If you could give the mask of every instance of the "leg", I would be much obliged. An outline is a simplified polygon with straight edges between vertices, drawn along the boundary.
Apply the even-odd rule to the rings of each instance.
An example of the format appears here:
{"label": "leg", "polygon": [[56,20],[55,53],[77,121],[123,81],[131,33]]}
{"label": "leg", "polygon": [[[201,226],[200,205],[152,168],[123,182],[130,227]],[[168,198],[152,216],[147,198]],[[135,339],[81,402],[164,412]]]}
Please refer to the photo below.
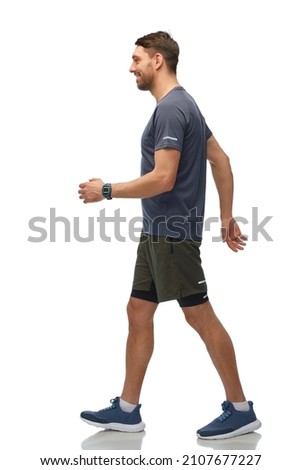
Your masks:
{"label": "leg", "polygon": [[153,317],[157,307],[157,303],[145,300],[131,296],[127,308],[129,323],[129,331],[126,349],[126,374],[123,391],[121,397],[126,402],[137,405],[133,410],[128,412],[120,407],[120,397],[111,400],[112,406],[100,410],[95,412],[87,410],[81,413],[81,418],[89,424],[108,429],[127,432],[139,432],[143,430],[145,425],[141,418],[139,401],[140,393],[145,373],[152,354],[154,345],[153,328]]}
{"label": "leg", "polygon": [[193,327],[203,340],[214,365],[222,381],[226,395],[226,399],[232,402],[240,402],[245,401],[245,397],[242,388],[239,377],[233,345],[230,337],[218,318],[217,318],[209,301],[205,303],[190,307],[183,307],[182,309],[185,315],[187,322]]}
{"label": "leg", "polygon": [[158,305],[157,303],[152,302],[133,297],[130,297],[127,309],[129,324],[129,330],[126,349],[126,375],[121,398],[130,403],[134,404],[138,403],[144,377],[153,351],[154,345],[153,317]]}

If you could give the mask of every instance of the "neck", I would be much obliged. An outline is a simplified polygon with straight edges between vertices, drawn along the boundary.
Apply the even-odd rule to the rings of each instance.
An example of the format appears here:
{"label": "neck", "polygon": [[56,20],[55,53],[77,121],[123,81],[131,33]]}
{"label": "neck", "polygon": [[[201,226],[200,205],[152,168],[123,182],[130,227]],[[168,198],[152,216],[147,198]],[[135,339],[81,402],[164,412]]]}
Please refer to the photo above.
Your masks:
{"label": "neck", "polygon": [[150,89],[151,94],[153,95],[157,102],[158,102],[165,96],[174,88],[180,85],[176,77],[173,77],[167,81],[163,83],[157,83],[151,91]]}

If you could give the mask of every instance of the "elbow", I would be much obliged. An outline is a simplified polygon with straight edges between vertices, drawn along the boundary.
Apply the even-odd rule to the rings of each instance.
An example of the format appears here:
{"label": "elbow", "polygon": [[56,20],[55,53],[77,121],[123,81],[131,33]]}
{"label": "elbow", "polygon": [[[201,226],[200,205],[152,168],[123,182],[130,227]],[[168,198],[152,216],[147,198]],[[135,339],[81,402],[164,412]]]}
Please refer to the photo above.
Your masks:
{"label": "elbow", "polygon": [[212,171],[219,171],[226,172],[230,172],[232,171],[231,168],[230,158],[225,154],[222,159],[214,160],[216,161],[210,160],[209,161]]}
{"label": "elbow", "polygon": [[230,170],[231,168],[231,164],[230,159],[228,155],[225,155],[225,164]]}
{"label": "elbow", "polygon": [[210,158],[209,155],[207,159],[211,166],[212,167],[219,167],[226,166],[230,167],[231,165],[229,156],[224,153],[223,154],[221,159],[221,157],[217,159],[218,158]]}
{"label": "elbow", "polygon": [[156,186],[157,190],[157,194],[159,194],[172,191],[175,185],[176,181],[176,175],[164,173],[159,172],[161,173],[154,172],[154,178],[153,183],[155,188]]}
{"label": "elbow", "polygon": [[164,178],[162,178],[161,183],[162,192],[171,192],[173,189],[175,185],[175,180],[174,178],[166,177]]}

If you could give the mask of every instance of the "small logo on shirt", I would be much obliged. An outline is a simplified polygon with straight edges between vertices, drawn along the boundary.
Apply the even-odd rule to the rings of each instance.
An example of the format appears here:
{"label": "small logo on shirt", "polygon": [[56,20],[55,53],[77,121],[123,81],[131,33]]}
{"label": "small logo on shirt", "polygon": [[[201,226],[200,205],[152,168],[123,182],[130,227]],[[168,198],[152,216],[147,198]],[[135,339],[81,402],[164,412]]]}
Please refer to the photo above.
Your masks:
{"label": "small logo on shirt", "polygon": [[201,280],[203,281],[198,281],[198,284],[202,284],[206,282],[206,280]]}
{"label": "small logo on shirt", "polygon": [[165,136],[164,138],[163,136],[163,140],[169,139],[177,141],[178,139],[174,137],[169,136]]}

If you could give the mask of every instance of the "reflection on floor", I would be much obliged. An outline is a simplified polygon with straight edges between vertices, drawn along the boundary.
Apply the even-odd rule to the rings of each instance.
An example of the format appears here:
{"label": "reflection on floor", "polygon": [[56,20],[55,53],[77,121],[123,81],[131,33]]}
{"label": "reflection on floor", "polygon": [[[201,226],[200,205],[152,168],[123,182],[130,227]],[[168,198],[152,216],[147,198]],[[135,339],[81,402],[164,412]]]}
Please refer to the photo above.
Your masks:
{"label": "reflection on floor", "polygon": [[107,430],[103,430],[105,431],[100,431],[86,439],[82,442],[81,447],[84,450],[141,450],[142,444],[143,439],[145,435],[145,431],[134,433],[115,431]]}
{"label": "reflection on floor", "polygon": [[[142,443],[146,433],[146,431],[134,433],[106,430],[102,430],[82,441],[81,448],[84,450],[142,450]],[[255,450],[259,441],[261,438],[261,434],[255,432],[232,438],[217,440],[211,440],[197,439],[197,444],[202,447],[209,448],[216,450]]]}
{"label": "reflection on floor", "polygon": [[197,439],[197,444],[202,447],[211,448],[215,450],[255,450],[259,441],[261,438],[261,434],[255,432],[244,434],[244,435],[231,438],[223,439],[212,440]]}

